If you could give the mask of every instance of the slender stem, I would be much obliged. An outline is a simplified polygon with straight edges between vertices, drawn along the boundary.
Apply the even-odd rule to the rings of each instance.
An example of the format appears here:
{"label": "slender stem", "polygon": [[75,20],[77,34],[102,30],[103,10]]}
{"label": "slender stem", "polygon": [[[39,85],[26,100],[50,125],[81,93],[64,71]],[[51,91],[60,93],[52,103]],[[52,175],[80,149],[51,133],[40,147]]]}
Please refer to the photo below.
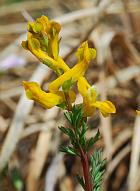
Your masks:
{"label": "slender stem", "polygon": [[[82,147],[80,146],[78,137],[76,136],[77,137],[77,141],[79,146],[80,156],[81,156],[81,160],[83,171],[85,183],[85,187],[86,191],[92,191],[92,184],[91,182],[90,171],[88,157],[87,153],[83,151]],[[72,111],[72,107],[68,93],[65,92],[65,98],[67,103],[68,111]],[[76,130],[75,127],[73,127],[75,132],[76,134]],[[84,120],[86,121],[86,117]]]}
{"label": "slender stem", "polygon": [[83,169],[83,172],[85,181],[85,185],[86,191],[92,191],[92,187],[91,178],[89,173],[90,173],[89,165],[88,156],[83,150],[84,149],[80,148],[81,160],[82,165]]}
{"label": "slender stem", "polygon": [[71,111],[72,110],[72,106],[70,101],[70,97],[69,97],[68,93],[65,92],[65,98],[67,103],[68,111]]}

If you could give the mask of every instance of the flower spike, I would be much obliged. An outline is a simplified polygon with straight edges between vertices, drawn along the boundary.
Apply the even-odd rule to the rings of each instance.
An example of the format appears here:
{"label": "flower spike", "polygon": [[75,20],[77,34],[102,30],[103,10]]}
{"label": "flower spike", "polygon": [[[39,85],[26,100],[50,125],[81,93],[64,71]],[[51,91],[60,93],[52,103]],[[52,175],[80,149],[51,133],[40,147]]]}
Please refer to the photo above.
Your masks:
{"label": "flower spike", "polygon": [[34,22],[29,22],[28,25],[27,29],[28,29],[27,39],[26,41],[22,41],[22,47],[27,50],[28,50],[33,54],[44,64],[51,68],[56,74],[60,75],[64,72],[69,69],[69,68],[62,59],[59,55],[59,44],[60,40],[59,33],[61,29],[61,28],[60,24],[54,21],[50,21],[46,16],[41,16],[43,17],[39,18]]}

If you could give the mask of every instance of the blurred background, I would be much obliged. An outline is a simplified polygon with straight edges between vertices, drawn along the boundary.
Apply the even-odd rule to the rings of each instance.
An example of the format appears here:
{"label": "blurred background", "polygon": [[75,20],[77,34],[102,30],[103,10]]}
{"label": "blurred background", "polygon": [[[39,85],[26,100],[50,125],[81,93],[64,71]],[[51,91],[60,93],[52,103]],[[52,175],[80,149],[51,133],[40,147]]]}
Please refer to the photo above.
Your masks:
{"label": "blurred background", "polygon": [[45,15],[58,21],[62,24],[60,51],[61,55],[71,68],[76,62],[75,51],[82,41],[88,40],[91,47],[95,47],[97,51],[97,58],[91,63],[86,75],[90,83],[96,85],[101,100],[109,99],[116,105],[117,113],[109,118],[104,118],[97,112],[88,120],[89,126],[89,138],[95,134],[99,127],[103,138],[94,147],[103,149],[104,155],[107,159],[107,163],[103,186],[103,191],[140,191],[140,118],[136,113],[136,109],[140,109],[140,0],[134,0],[47,0],[1,0],[0,3],[0,191],[81,191],[82,189],[77,183],[75,175],[82,172],[79,160],[59,152],[59,145],[68,143],[68,138],[61,134],[57,127],[65,123],[63,113],[57,108],[46,110],[37,104],[27,99],[21,85],[23,80],[36,81],[46,90],[49,82],[55,78],[54,73],[44,66],[32,55],[21,47],[21,41],[26,39],[26,29],[28,21],[32,21],[41,15]]}

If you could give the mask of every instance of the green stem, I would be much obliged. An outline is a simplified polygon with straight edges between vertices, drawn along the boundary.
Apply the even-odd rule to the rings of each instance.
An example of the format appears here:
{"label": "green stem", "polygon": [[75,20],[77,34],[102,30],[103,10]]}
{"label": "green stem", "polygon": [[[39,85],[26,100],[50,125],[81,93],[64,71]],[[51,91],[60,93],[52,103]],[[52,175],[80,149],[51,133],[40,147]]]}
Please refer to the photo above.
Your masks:
{"label": "green stem", "polygon": [[[78,139],[77,134],[76,136],[79,147],[79,149],[81,160],[83,171],[85,183],[85,188],[86,190],[84,191],[92,191],[92,186],[90,174],[89,162],[87,153],[85,152],[84,151],[79,143],[79,137]],[[65,98],[67,103],[68,111],[72,111],[72,107],[68,93],[65,92]],[[75,132],[75,134],[76,134],[76,130],[75,127],[73,127]],[[84,118],[84,121],[88,120],[86,119],[88,118]]]}

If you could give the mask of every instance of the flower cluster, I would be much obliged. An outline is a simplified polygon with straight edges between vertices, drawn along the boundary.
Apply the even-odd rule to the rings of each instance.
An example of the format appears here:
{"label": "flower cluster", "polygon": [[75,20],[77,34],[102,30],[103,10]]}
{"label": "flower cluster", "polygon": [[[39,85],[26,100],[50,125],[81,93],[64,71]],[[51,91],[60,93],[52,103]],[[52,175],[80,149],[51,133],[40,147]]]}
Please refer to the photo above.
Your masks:
{"label": "flower cluster", "polygon": [[30,51],[34,55],[44,64],[51,68],[58,76],[55,80],[50,83],[48,88],[48,92],[43,91],[36,82],[28,82],[24,81],[23,84],[28,98],[37,102],[46,108],[51,108],[57,106],[66,108],[70,102],[71,106],[75,101],[76,97],[76,93],[72,89],[72,85],[77,85],[79,93],[83,96],[83,109],[85,117],[91,116],[94,112],[97,107],[101,112],[104,117],[105,117],[112,113],[115,113],[116,111],[115,107],[112,102],[108,101],[97,101],[98,94],[97,93],[95,87],[90,85],[87,81],[84,76],[92,59],[96,58],[96,50],[88,47],[87,41],[82,43],[78,49],[76,53],[77,59],[77,63],[70,69],[64,61],[59,55],[59,46],[60,40],[59,33],[61,29],[60,24],[54,21],[50,21],[46,16],[41,16],[43,17],[39,18],[34,22],[28,22],[28,29],[27,40],[22,42],[22,47]]}

